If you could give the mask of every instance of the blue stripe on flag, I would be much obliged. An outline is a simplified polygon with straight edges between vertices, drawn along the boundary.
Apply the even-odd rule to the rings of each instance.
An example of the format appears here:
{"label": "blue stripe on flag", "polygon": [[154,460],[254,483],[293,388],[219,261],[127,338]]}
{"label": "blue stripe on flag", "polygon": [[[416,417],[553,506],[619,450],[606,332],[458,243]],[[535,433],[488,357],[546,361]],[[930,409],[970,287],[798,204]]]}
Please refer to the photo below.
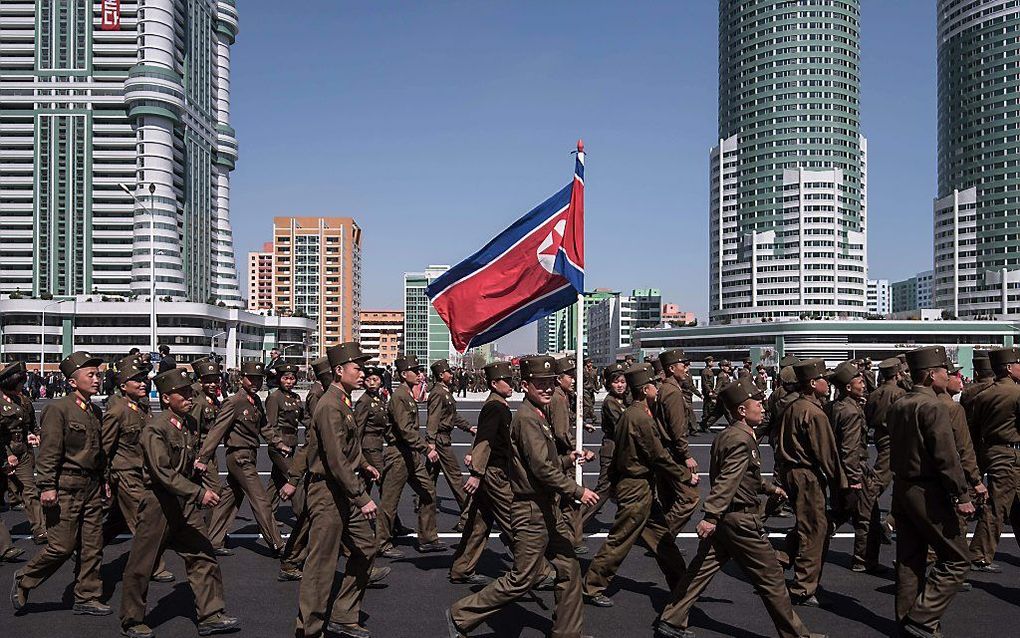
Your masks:
{"label": "blue stripe on flag", "polygon": [[426,289],[427,296],[432,300],[451,285],[470,275],[502,255],[511,247],[557,212],[569,205],[572,192],[573,181],[561,190],[520,218],[509,227],[487,243],[484,247],[437,278]]}
{"label": "blue stripe on flag", "polygon": [[521,327],[577,302],[579,292],[571,284],[567,283],[563,287],[520,308],[489,328],[475,335],[468,344],[468,348],[475,347],[489,343]]}

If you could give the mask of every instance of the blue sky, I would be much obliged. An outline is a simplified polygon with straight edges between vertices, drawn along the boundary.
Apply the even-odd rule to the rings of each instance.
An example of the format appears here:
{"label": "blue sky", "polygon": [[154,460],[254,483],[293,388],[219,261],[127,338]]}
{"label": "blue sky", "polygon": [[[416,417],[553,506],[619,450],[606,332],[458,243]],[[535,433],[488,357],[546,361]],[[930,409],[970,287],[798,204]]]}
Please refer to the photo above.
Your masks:
{"label": "blue sky", "polygon": [[[362,2],[307,0],[297,3],[249,0],[240,3],[240,33],[232,52],[232,123],[239,133],[240,157],[232,182],[231,213],[238,263],[270,237],[273,215],[353,216],[363,228],[363,307],[401,308],[401,274],[434,263],[456,263],[570,179],[574,142],[583,136],[589,154],[586,169],[586,287],[661,288],[665,299],[707,316],[708,151],[717,141],[717,3],[713,0],[618,2]],[[935,3],[931,0],[862,0],[862,122],[869,144],[869,233],[870,277],[897,279],[931,267],[931,203],[936,184]],[[503,350],[522,351],[534,348],[533,327],[500,341]]]}

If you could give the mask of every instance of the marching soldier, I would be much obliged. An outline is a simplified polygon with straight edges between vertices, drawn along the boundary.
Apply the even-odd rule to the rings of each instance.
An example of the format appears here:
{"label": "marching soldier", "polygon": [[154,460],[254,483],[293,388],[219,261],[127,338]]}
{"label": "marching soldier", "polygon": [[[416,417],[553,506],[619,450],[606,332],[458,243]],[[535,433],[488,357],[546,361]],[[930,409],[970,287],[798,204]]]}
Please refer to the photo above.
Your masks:
{"label": "marching soldier", "polygon": [[599,375],[595,368],[593,361],[589,359],[585,361],[583,370],[582,383],[582,416],[586,431],[594,431],[595,420],[596,416],[594,406],[595,406],[596,390],[599,380]]}
{"label": "marching soldier", "polygon": [[676,460],[686,471],[680,476],[669,474],[658,476],[658,495],[666,514],[667,521],[673,534],[677,534],[691,518],[700,500],[697,487],[699,482],[698,463],[690,452],[687,436],[688,419],[687,408],[680,385],[687,371],[689,360],[681,349],[660,352],[659,359],[663,366],[666,378],[661,385],[655,405],[656,417],[661,424],[665,438],[664,444]]}
{"label": "marching soldier", "polygon": [[[980,453],[981,447],[979,425],[973,415],[973,402],[976,396],[993,386],[995,382],[995,374],[990,363],[988,351],[978,350],[973,353],[974,380],[964,388],[960,395],[959,403],[965,410],[972,439],[976,453]],[[979,455],[978,459],[979,467],[984,468],[985,464]]]}
{"label": "marching soldier", "polygon": [[457,411],[456,401],[449,388],[453,375],[448,362],[444,359],[432,363],[431,370],[435,382],[428,397],[426,441],[430,448],[438,453],[438,461],[429,464],[428,468],[433,484],[438,485],[439,471],[443,473],[461,511],[461,515],[454,531],[463,532],[467,513],[468,498],[463,489],[461,467],[452,449],[452,432],[455,427],[473,435],[476,430]]}
{"label": "marching soldier", "polygon": [[[982,476],[977,461],[975,450],[969,429],[965,410],[960,403],[953,399],[963,391],[963,379],[960,368],[954,365],[949,369],[948,384],[944,391],[937,393],[938,398],[945,404],[945,409],[949,412],[955,444],[960,458],[960,462],[967,482],[971,489],[971,501],[976,504],[984,501],[987,495],[987,488],[982,481]],[[967,524],[964,518],[960,523],[965,529]]]}
{"label": "marching soldier", "polygon": [[696,526],[700,541],[697,553],[680,583],[673,590],[671,599],[655,624],[655,637],[660,638],[693,638],[694,633],[687,629],[690,611],[715,574],[732,558],[739,564],[758,592],[781,638],[825,638],[809,632],[793,609],[785,584],[783,572],[766,537],[760,514],[759,494],[771,493],[782,496],[782,490],[763,480],[755,432],[764,417],[760,396],[749,383],[732,383],[722,391],[719,398],[732,423],[714,439],[711,450],[710,492],[703,505],[704,519]]}
{"label": "marching soldier", "polygon": [[979,394],[971,400],[973,418],[977,425],[981,450],[980,454],[988,477],[988,493],[990,511],[986,519],[979,520],[970,548],[974,555],[973,570],[997,573],[1002,569],[992,562],[1000,538],[1002,527],[1007,519],[1015,529],[1020,529],[1020,441],[1020,428],[1017,421],[1020,405],[1020,347],[989,350],[989,359],[996,376],[995,384]]}
{"label": "marching soldier", "polygon": [[[125,527],[135,534],[140,504],[146,491],[143,476],[144,455],[141,444],[141,436],[152,417],[148,404],[141,404],[142,399],[148,396],[146,381],[151,367],[141,363],[138,355],[130,355],[117,362],[115,377],[119,393],[109,397],[106,411],[103,417],[103,452],[108,464],[110,499],[116,509],[111,511],[103,541],[108,543]],[[175,578],[160,560],[151,578],[158,582],[172,582]]]}
{"label": "marching soldier", "polygon": [[[300,588],[297,632],[307,638],[322,636],[324,623],[328,632],[351,638],[370,638],[371,634],[360,622],[360,608],[378,546],[370,521],[376,518],[377,506],[367,494],[360,473],[375,479],[380,475],[363,457],[350,394],[363,385],[362,364],[369,359],[354,341],[327,348],[327,357],[335,378],[318,403],[310,425],[306,455],[308,466],[307,506],[309,510],[309,530],[308,553]],[[330,600],[341,543],[349,553],[336,597]]]}
{"label": "marching soldier", "polygon": [[788,553],[793,560],[794,580],[790,588],[791,599],[796,605],[819,606],[815,594],[820,580],[828,539],[829,518],[826,511],[825,492],[828,485],[830,498],[835,502],[841,496],[846,484],[831,426],[820,401],[829,394],[825,363],[820,359],[808,359],[793,366],[800,386],[800,396],[783,412],[778,425],[776,459],[783,472],[783,483],[793,506],[796,522],[788,537]]}
{"label": "marching soldier", "polygon": [[385,468],[382,475],[381,502],[376,531],[379,542],[383,549],[379,555],[393,559],[403,558],[403,554],[391,544],[397,507],[405,484],[409,484],[418,498],[418,551],[422,553],[441,552],[447,547],[439,541],[436,519],[436,490],[424,462],[438,463],[439,453],[425,442],[419,431],[418,408],[413,393],[416,386],[420,383],[422,367],[414,355],[406,355],[396,359],[394,363],[402,382],[394,390],[387,407],[389,423],[384,438],[386,446],[384,453]]}
{"label": "marching soldier", "polygon": [[[200,450],[212,428],[222,405],[220,397],[221,390],[222,372],[221,365],[216,361],[206,358],[192,362],[194,377],[197,381],[193,386],[193,407],[190,414],[195,419],[199,434]],[[213,455],[208,460],[202,481],[218,494],[222,495],[222,484],[219,477],[217,458]]]}
{"label": "marching soldier", "polygon": [[900,362],[900,375],[898,383],[905,393],[911,390],[913,384],[908,365],[906,355],[902,353],[896,356]]}
{"label": "marching soldier", "polygon": [[73,610],[75,614],[104,616],[111,614],[111,608],[100,601],[102,590],[100,571],[103,544],[102,519],[103,476],[106,465],[102,447],[102,412],[90,401],[100,388],[99,359],[84,351],[76,351],[60,363],[60,370],[70,385],[72,392],[48,405],[41,415],[41,438],[37,464],[37,484],[47,523],[47,545],[15,575],[11,597],[14,610],[19,611],[25,607],[29,593],[55,573],[77,549]]}
{"label": "marching soldier", "polygon": [[[46,543],[45,521],[35,478],[35,456],[33,449],[40,444],[40,432],[31,398],[24,392],[27,371],[23,362],[16,361],[0,367],[0,442],[6,461],[8,480],[13,483],[14,490],[21,500],[31,528],[33,542],[38,545]],[[0,543],[0,560],[4,560],[7,553],[21,555],[22,549],[12,553],[9,544]]]}
{"label": "marching soldier", "polygon": [[871,358],[866,358],[861,361],[860,368],[865,384],[865,397],[867,397],[877,389],[877,385],[875,372],[872,367],[873,365]]}
{"label": "marching soldier", "polygon": [[769,377],[766,368],[763,364],[759,364],[754,379],[754,385],[758,391],[764,394],[769,389]]}
{"label": "marching soldier", "polygon": [[694,383],[690,372],[689,363],[687,369],[683,377],[680,381],[680,385],[686,406],[687,420],[688,420],[687,431],[689,436],[697,436],[697,425],[694,414],[693,405],[693,397],[696,395],[703,400],[703,396]]}
{"label": "marching soldier", "polygon": [[[684,483],[690,473],[687,467],[680,465],[663,445],[662,429],[653,416],[658,390],[654,382],[654,370],[649,364],[641,364],[630,367],[625,374],[633,400],[615,426],[616,448],[613,458],[614,487],[618,505],[614,522],[605,542],[596,555],[584,578],[583,593],[585,601],[599,607],[611,607],[614,603],[604,593],[633,545],[639,541],[652,552],[671,590],[684,574],[686,565],[660,505],[654,496],[656,476],[668,475],[670,484]],[[668,378],[663,387],[670,383]]]}
{"label": "marching soldier", "polygon": [[[714,392],[718,396],[726,386],[733,382],[732,369],[730,361],[723,359],[719,364],[719,369],[715,376],[713,387]],[[713,425],[715,425],[720,417],[726,417],[725,411],[716,404],[708,420],[703,422],[702,430],[708,432]]]}
{"label": "marching soldier", "polygon": [[520,359],[520,370],[526,397],[512,420],[510,430],[509,476],[513,497],[511,509],[514,567],[480,591],[456,602],[446,614],[450,638],[461,638],[505,606],[526,594],[543,576],[544,559],[548,558],[556,572],[555,583],[556,605],[551,636],[580,637],[582,630],[581,568],[574,552],[573,531],[559,512],[558,498],[576,499],[593,506],[598,497],[594,492],[575,483],[568,474],[575,462],[583,462],[583,456],[575,451],[560,456],[547,416],[557,374],[556,360],[548,356],[533,356]]}
{"label": "marching soldier", "polygon": [[[966,529],[961,527],[959,515],[969,516],[974,512],[952,431],[949,414],[934,393],[947,387],[949,362],[943,346],[917,348],[906,355],[912,377],[912,390],[889,408],[888,421],[891,443],[891,466],[894,474],[893,507],[897,523],[897,564],[896,619],[902,634],[922,638],[941,636],[940,619],[963,583],[970,563],[970,555],[966,543]],[[935,564],[928,569],[928,550],[935,550]]]}
{"label": "marching soldier", "polygon": [[[874,480],[868,465],[868,451],[866,419],[863,411],[865,384],[860,368],[855,362],[847,361],[838,365],[830,380],[837,391],[837,400],[829,405],[830,422],[835,433],[842,468],[854,497],[846,513],[854,530],[854,547],[865,547],[868,530],[867,522],[871,515],[871,503],[867,500],[868,488]],[[869,567],[864,555],[854,555],[851,565],[852,571],[863,572]]]}
{"label": "marching soldier", "polygon": [[608,393],[602,404],[601,427],[603,431],[603,437],[599,452],[600,470],[595,489],[600,501],[593,507],[582,507],[582,525],[597,513],[608,499],[612,489],[612,469],[615,446],[614,442],[615,426],[630,403],[623,364],[617,363],[609,366],[603,371],[605,387]]}
{"label": "marching soldier", "polygon": [[277,430],[268,423],[262,402],[258,395],[265,377],[264,365],[260,362],[248,361],[241,365],[241,390],[223,402],[213,427],[199,453],[199,469],[207,472],[207,463],[212,458],[219,443],[223,441],[226,448],[227,486],[212,515],[209,532],[218,556],[230,556],[234,552],[224,546],[227,529],[233,520],[245,496],[249,499],[252,510],[262,535],[274,556],[278,556],[285,547],[271,511],[269,497],[256,469],[257,455],[260,436],[272,447],[286,454],[290,452]]}
{"label": "marching soldier", "polygon": [[713,369],[714,357],[709,356],[705,358],[705,365],[702,369],[700,374],[701,384],[701,390],[703,395],[702,416],[700,423],[700,432],[709,432],[708,421],[715,412],[717,392],[715,386],[715,373]]}
{"label": "marching soldier", "polygon": [[220,498],[195,468],[200,436],[197,423],[190,414],[194,407],[192,383],[183,369],[174,368],[159,374],[153,379],[163,410],[142,431],[140,441],[143,452],[145,490],[141,496],[133,545],[124,571],[121,610],[122,635],[128,638],[151,638],[155,634],[144,622],[149,576],[162,561],[162,555],[166,548],[173,549],[183,559],[195,600],[198,634],[204,636],[235,630],[239,625],[238,619],[224,614],[223,586],[222,577],[200,508],[216,505]]}
{"label": "marching soldier", "polygon": [[[576,374],[576,366],[575,359],[571,357],[564,357],[556,360],[557,381],[552,398],[547,409],[559,455],[568,455],[576,449],[576,396],[574,387]],[[582,534],[581,513],[575,501],[563,499],[560,504],[569,527],[574,531],[574,547],[578,555],[588,554],[588,549],[582,542]],[[594,452],[585,449],[583,454],[586,461],[594,459]]]}
{"label": "marching soldier", "polygon": [[273,447],[269,448],[268,452],[272,465],[270,481],[266,488],[271,494],[270,508],[275,512],[280,500],[279,491],[288,481],[292,456],[298,445],[298,430],[307,422],[309,415],[301,398],[293,389],[297,380],[298,366],[291,363],[280,363],[276,366],[277,388],[271,391],[265,403],[266,415],[269,426],[279,433],[283,443],[290,452],[285,453]]}
{"label": "marching soldier", "polygon": [[745,380],[752,381],[752,372],[751,372],[753,363],[751,359],[749,357],[743,361],[742,367],[738,370],[737,375],[737,380]]}

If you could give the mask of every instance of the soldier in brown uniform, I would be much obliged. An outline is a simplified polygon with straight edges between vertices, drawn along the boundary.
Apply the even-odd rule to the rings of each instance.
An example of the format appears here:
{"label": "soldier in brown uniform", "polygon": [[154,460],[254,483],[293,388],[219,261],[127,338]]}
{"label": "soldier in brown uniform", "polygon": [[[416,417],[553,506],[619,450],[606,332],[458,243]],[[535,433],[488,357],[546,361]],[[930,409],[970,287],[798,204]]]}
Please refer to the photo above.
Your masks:
{"label": "soldier in brown uniform", "polygon": [[790,588],[792,603],[800,605],[819,606],[815,595],[821,575],[828,543],[829,518],[826,511],[826,487],[833,503],[839,503],[847,484],[840,462],[832,427],[822,407],[821,398],[828,396],[829,388],[824,360],[810,359],[793,365],[800,387],[800,396],[783,412],[777,427],[776,459],[783,472],[783,484],[793,506],[796,522],[788,537],[787,550],[793,560],[794,580]]}
{"label": "soldier in brown uniform", "polygon": [[[566,456],[576,449],[576,396],[574,387],[576,374],[576,360],[572,357],[564,357],[556,360],[557,381],[552,398],[548,406],[547,411],[558,453]],[[578,555],[588,554],[588,549],[582,542],[583,532],[581,520],[581,512],[577,503],[573,500],[565,499],[560,502],[568,526],[574,531],[574,547]],[[586,462],[594,458],[594,453],[586,449],[583,453]]]}
{"label": "soldier in brown uniform", "polygon": [[[734,381],[732,374],[732,367],[730,361],[726,360],[722,360],[719,364],[719,370],[716,372],[713,389],[718,396],[726,386]],[[707,421],[703,421],[702,427],[703,431],[708,432],[713,424],[714,426],[720,417],[727,418],[725,411],[717,403],[712,413]]]}
{"label": "soldier in brown uniform", "polygon": [[310,415],[305,409],[305,405],[301,398],[293,389],[297,380],[298,366],[291,363],[280,363],[275,367],[278,387],[270,392],[265,404],[266,416],[269,425],[279,433],[284,445],[290,450],[288,454],[270,446],[268,452],[272,465],[270,480],[265,489],[271,494],[270,506],[275,513],[280,501],[279,491],[288,481],[292,456],[298,445],[298,430],[306,424]]}
{"label": "soldier in brown uniform", "polygon": [[[351,638],[370,638],[370,633],[360,622],[360,608],[378,546],[370,521],[376,518],[377,507],[365,490],[365,483],[358,473],[377,479],[380,473],[363,458],[350,394],[363,385],[362,364],[369,359],[353,341],[327,348],[328,361],[333,370],[334,380],[319,401],[311,422],[307,445],[309,530],[308,553],[300,588],[299,609],[296,625],[297,634],[309,638],[321,636],[325,625],[328,632]],[[349,554],[336,596],[330,600],[341,544],[348,550]]]}
{"label": "soldier in brown uniform", "polygon": [[576,462],[584,462],[581,454],[575,451],[560,456],[547,416],[547,407],[552,398],[556,375],[556,361],[550,356],[524,357],[519,364],[526,397],[513,418],[510,428],[509,476],[513,497],[511,505],[511,531],[514,541],[514,567],[480,591],[456,602],[446,614],[450,638],[460,638],[494,615],[504,606],[522,597],[543,577],[544,559],[548,558],[555,570],[555,608],[551,636],[558,638],[580,638],[582,629],[582,605],[580,568],[573,549],[573,533],[561,515],[557,501],[561,498],[580,500],[584,504],[594,504],[598,497],[594,492],[575,483],[569,474]]}
{"label": "soldier in brown uniform", "polygon": [[663,366],[666,378],[661,385],[655,405],[657,419],[661,424],[665,438],[664,444],[676,461],[687,471],[680,477],[670,474],[657,476],[657,491],[659,499],[666,512],[666,518],[672,532],[677,535],[691,518],[700,500],[697,487],[699,480],[697,462],[690,452],[687,436],[687,406],[680,384],[686,374],[689,360],[682,350],[673,349],[660,353],[659,360]]}
{"label": "soldier in brown uniform", "polygon": [[72,388],[71,393],[50,403],[41,415],[41,439],[37,463],[37,484],[47,523],[47,545],[15,575],[11,598],[15,610],[23,610],[30,591],[52,576],[77,549],[74,614],[109,615],[112,609],[98,600],[103,592],[99,572],[102,559],[102,498],[106,465],[102,447],[102,412],[90,400],[100,389],[99,359],[84,351],[76,351],[60,363],[60,369]]}
{"label": "soldier in brown uniform", "polygon": [[759,495],[771,493],[781,496],[783,491],[762,478],[760,457],[755,432],[764,417],[760,396],[750,383],[732,383],[719,396],[720,401],[730,417],[731,424],[714,439],[711,450],[710,477],[711,489],[703,505],[704,519],[696,526],[700,541],[697,553],[680,583],[674,588],[670,600],[655,623],[655,637],[660,638],[693,638],[695,633],[687,629],[690,611],[712,579],[731,558],[739,564],[758,592],[781,638],[825,638],[809,632],[793,609],[785,584],[783,572],[766,537],[760,514]]}
{"label": "soldier in brown uniform", "polygon": [[227,484],[221,500],[213,512],[209,528],[211,539],[218,555],[230,555],[234,553],[224,545],[228,526],[232,523],[245,495],[249,499],[252,510],[262,535],[274,556],[280,555],[284,545],[272,513],[268,495],[256,469],[257,454],[260,436],[272,447],[286,454],[291,450],[284,444],[278,431],[267,421],[262,402],[257,393],[261,388],[265,376],[264,365],[260,362],[249,361],[241,365],[241,390],[224,401],[213,426],[201,448],[198,459],[200,468],[205,472],[208,460],[212,458],[218,445],[223,441],[226,448]]}
{"label": "soldier in brown uniform", "polygon": [[[222,404],[220,397],[221,391],[222,370],[220,364],[212,360],[206,358],[197,360],[192,363],[194,377],[197,381],[193,386],[193,407],[190,414],[197,424],[199,435],[200,449],[213,426]],[[217,459],[214,454],[207,462],[203,478],[203,482],[208,485],[218,494],[222,494],[222,483],[219,476]]]}
{"label": "soldier in brown uniform", "polygon": [[985,522],[979,521],[970,548],[974,555],[973,570],[997,573],[1002,569],[992,562],[1004,524],[1007,518],[1015,530],[1020,528],[1020,421],[1020,347],[994,349],[989,352],[989,359],[997,378],[993,385],[973,398],[971,411],[977,427],[981,458],[988,478],[988,496],[990,511]]}
{"label": "soldier in brown uniform", "polygon": [[602,403],[601,427],[604,432],[599,454],[600,469],[595,491],[599,496],[599,501],[594,507],[582,507],[582,525],[599,511],[609,499],[612,488],[612,469],[615,446],[614,439],[615,426],[630,403],[623,364],[616,363],[609,366],[603,372],[604,384],[608,393]]}
{"label": "soldier in brown uniform", "polygon": [[459,461],[453,451],[451,435],[454,427],[473,435],[476,430],[457,411],[457,404],[449,386],[453,379],[453,373],[446,359],[432,363],[431,370],[435,383],[429,393],[427,405],[426,441],[430,448],[436,451],[439,457],[438,461],[427,465],[434,485],[438,485],[439,472],[442,471],[447,483],[457,502],[462,514],[454,531],[463,532],[466,518],[468,497],[463,488],[462,470]]}
{"label": "soldier in brown uniform", "polygon": [[[976,396],[993,386],[995,382],[995,374],[990,363],[988,351],[978,350],[973,353],[974,380],[964,388],[960,394],[959,403],[964,409],[967,416],[969,428],[976,453],[980,453],[980,431],[977,423],[973,416],[973,402]],[[978,456],[979,467],[984,468],[983,460]]]}
{"label": "soldier in brown uniform", "polygon": [[715,384],[714,357],[709,356],[705,358],[705,364],[700,373],[701,385],[701,391],[703,396],[702,415],[699,425],[699,432],[709,432],[708,422],[715,412],[716,408],[717,394]]}
{"label": "soldier in brown uniform", "polygon": [[[106,411],[103,417],[103,434],[102,441],[105,458],[108,464],[108,478],[112,507],[104,532],[104,543],[108,544],[121,532],[126,529],[135,534],[139,505],[146,491],[143,479],[144,455],[140,441],[142,432],[152,418],[148,402],[141,401],[148,397],[147,376],[152,367],[142,363],[137,355],[130,355],[117,362],[115,375],[119,393],[109,397]],[[175,578],[160,560],[151,578],[159,582],[172,582]]]}
{"label": "soldier in brown uniform", "polygon": [[[961,369],[954,365],[949,370],[949,378],[946,388],[936,396],[945,404],[945,409],[949,412],[955,444],[960,457],[960,462],[967,482],[971,489],[970,495],[975,507],[986,499],[988,493],[987,488],[982,481],[975,450],[968,425],[966,411],[960,403],[953,398],[961,394],[964,384]],[[965,529],[967,525],[965,520],[960,523]]]}
{"label": "soldier in brown uniform", "polygon": [[689,363],[687,369],[683,377],[680,381],[680,385],[686,405],[686,409],[688,422],[687,431],[689,436],[693,436],[697,435],[697,423],[694,415],[693,402],[693,397],[696,395],[703,400],[703,396],[694,383],[690,372]]}
{"label": "soldier in brown uniform", "polygon": [[[867,425],[863,408],[864,404],[865,382],[858,363],[846,361],[837,366],[830,380],[836,389],[837,399],[829,405],[829,418],[836,437],[840,461],[851,492],[846,514],[854,530],[855,540],[854,547],[865,547],[868,530],[868,524],[871,514],[871,503],[867,500],[868,488],[874,480],[868,461]],[[869,567],[864,556],[854,554],[851,565],[852,571],[863,572]]]}
{"label": "soldier in brown uniform", "polygon": [[413,354],[396,358],[394,363],[402,382],[394,390],[387,407],[389,423],[384,438],[386,446],[384,453],[385,467],[382,472],[381,503],[376,530],[378,542],[382,548],[381,555],[387,558],[402,558],[403,554],[391,544],[397,507],[405,484],[409,484],[418,498],[418,552],[425,553],[443,551],[447,547],[439,541],[436,519],[436,489],[423,460],[435,463],[439,458],[438,452],[426,443],[419,430],[418,409],[413,390],[421,380],[421,366]]}
{"label": "soldier in brown uniform", "polygon": [[669,476],[669,483],[683,483],[691,472],[678,463],[664,446],[662,426],[653,416],[658,390],[654,382],[654,369],[646,363],[630,367],[625,374],[634,401],[626,410],[615,426],[616,447],[612,466],[617,506],[615,520],[605,542],[595,556],[584,578],[583,593],[585,601],[600,607],[611,607],[614,603],[604,593],[634,544],[639,542],[652,552],[669,588],[675,587],[684,573],[686,565],[660,505],[654,495],[656,477]]}
{"label": "soldier in brown uniform", "polygon": [[[961,528],[959,514],[970,516],[974,511],[953,436],[949,413],[935,395],[948,385],[947,368],[950,364],[943,346],[932,346],[909,351],[907,359],[913,380],[912,390],[890,407],[887,419],[891,442],[891,465],[894,475],[892,507],[897,519],[896,568],[897,573],[896,618],[902,635],[930,638],[941,636],[940,619],[963,583],[971,558],[966,543],[966,528]],[[928,550],[933,550],[937,558],[929,570]]]}
{"label": "soldier in brown uniform", "polygon": [[198,633],[203,636],[235,630],[240,621],[224,614],[222,577],[200,508],[216,505],[220,498],[195,468],[200,436],[197,423],[190,414],[194,406],[191,380],[182,368],[174,368],[159,374],[153,379],[163,410],[142,431],[140,441],[143,452],[145,490],[141,496],[133,545],[124,571],[121,610],[122,635],[128,638],[151,638],[155,634],[144,622],[149,576],[162,561],[162,555],[166,548],[173,549],[184,561],[189,583],[194,593]]}
{"label": "soldier in brown uniform", "polygon": [[[35,479],[35,454],[33,450],[40,442],[40,432],[31,399],[24,391],[27,373],[24,363],[17,361],[0,366],[0,442],[6,461],[8,479],[12,484],[15,492],[20,498],[31,528],[33,542],[38,545],[46,543],[45,520]],[[0,541],[0,560],[4,560],[4,555],[12,549]]]}

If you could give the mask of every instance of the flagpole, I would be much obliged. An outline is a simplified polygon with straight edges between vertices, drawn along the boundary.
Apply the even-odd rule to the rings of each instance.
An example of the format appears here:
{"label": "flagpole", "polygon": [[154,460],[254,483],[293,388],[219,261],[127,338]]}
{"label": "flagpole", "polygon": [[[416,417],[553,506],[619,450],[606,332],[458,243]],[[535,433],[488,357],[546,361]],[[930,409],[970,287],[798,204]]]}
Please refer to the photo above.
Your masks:
{"label": "flagpole", "polygon": [[[583,422],[583,416],[584,370],[583,366],[584,322],[584,298],[583,291],[579,291],[577,300],[576,323],[577,342],[576,347],[575,388],[575,411],[576,415],[575,428],[576,449],[579,453],[583,453],[583,437],[584,433]],[[583,167],[585,154],[583,142],[579,139],[577,145],[577,157]],[[583,470],[581,464],[576,464],[575,469],[575,480],[579,485],[583,485]]]}

